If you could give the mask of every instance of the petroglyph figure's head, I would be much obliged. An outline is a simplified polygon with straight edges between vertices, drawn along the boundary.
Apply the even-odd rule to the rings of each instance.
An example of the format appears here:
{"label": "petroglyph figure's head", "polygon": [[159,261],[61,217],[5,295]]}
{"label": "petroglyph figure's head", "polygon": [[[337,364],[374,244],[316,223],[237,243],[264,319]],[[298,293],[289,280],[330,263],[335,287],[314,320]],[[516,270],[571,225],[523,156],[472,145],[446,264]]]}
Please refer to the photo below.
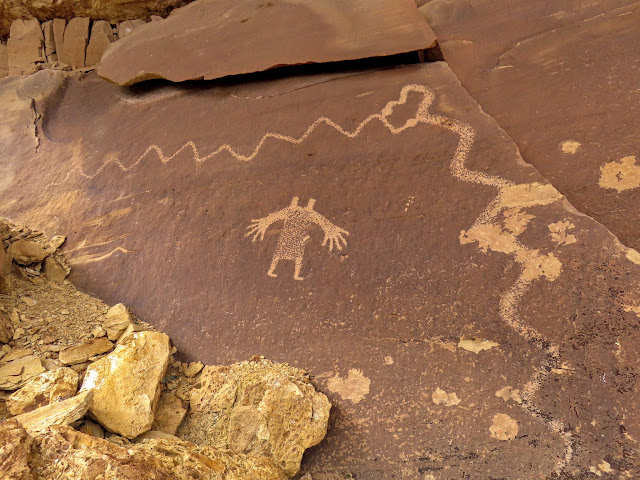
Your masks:
{"label": "petroglyph figure's head", "polygon": [[290,207],[298,207],[299,197],[293,197],[291,202]]}
{"label": "petroglyph figure's head", "polygon": [[309,200],[306,209],[309,210],[313,210],[316,200],[312,198],[310,199]]}

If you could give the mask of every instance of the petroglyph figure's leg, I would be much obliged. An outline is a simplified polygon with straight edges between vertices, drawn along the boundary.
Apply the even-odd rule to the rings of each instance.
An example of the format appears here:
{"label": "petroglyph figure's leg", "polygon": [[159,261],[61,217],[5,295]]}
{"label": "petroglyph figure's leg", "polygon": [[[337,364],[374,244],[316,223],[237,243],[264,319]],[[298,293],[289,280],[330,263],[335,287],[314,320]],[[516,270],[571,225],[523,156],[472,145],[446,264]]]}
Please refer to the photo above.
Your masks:
{"label": "petroglyph figure's leg", "polygon": [[303,280],[304,278],[305,277],[300,277],[300,273],[302,265],[302,261],[303,257],[296,257],[295,260],[295,268],[294,277],[292,277],[296,280]]}
{"label": "petroglyph figure's leg", "polygon": [[279,261],[280,257],[278,256],[274,256],[271,263],[268,273],[268,275],[275,278],[276,276],[277,278],[277,274],[274,273],[274,271]]}

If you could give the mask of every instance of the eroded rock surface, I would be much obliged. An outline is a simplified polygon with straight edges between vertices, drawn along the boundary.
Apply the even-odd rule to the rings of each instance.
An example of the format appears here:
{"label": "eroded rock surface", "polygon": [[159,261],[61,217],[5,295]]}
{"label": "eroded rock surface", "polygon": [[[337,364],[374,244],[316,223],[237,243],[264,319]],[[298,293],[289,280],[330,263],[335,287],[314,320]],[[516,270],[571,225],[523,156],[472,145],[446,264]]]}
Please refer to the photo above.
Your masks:
{"label": "eroded rock surface", "polygon": [[180,436],[197,444],[232,450],[237,452],[268,457],[290,477],[299,471],[303,453],[307,449],[318,444],[326,435],[331,405],[325,395],[316,391],[309,381],[306,373],[285,364],[275,364],[260,358],[227,367],[205,367],[199,378],[198,386],[191,392],[190,405],[191,410],[179,432]]}
{"label": "eroded rock surface", "polygon": [[412,0],[355,0],[338,4],[325,0],[306,2],[283,0],[264,1],[254,0],[239,2],[232,0],[198,0],[175,11],[165,21],[153,23],[121,36],[121,40],[108,48],[98,71],[104,78],[121,85],[129,85],[149,79],[163,78],[176,82],[194,79],[213,79],[226,76],[267,70],[278,66],[328,62],[383,56],[427,49],[436,45],[436,39],[429,27],[416,10]]}
{"label": "eroded rock surface", "polygon": [[636,118],[640,117],[640,100],[638,96],[637,53],[640,43],[636,28],[640,22],[640,5],[634,0],[620,0],[552,2],[541,0],[514,3],[507,0],[430,0],[420,9],[438,36],[443,55],[466,89],[514,140],[526,161],[535,167],[582,212],[604,224],[628,247],[640,250],[640,223],[630,220],[640,216],[640,170],[635,162],[640,156]]}

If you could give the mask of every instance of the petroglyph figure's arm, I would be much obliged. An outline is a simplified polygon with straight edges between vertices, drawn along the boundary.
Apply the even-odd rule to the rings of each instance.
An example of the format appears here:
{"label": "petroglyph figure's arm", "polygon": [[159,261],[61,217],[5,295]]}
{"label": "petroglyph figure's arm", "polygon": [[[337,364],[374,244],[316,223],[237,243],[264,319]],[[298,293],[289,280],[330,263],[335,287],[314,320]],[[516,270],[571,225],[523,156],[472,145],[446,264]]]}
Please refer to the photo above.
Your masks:
{"label": "petroglyph figure's arm", "polygon": [[338,227],[320,214],[314,211],[310,214],[313,221],[323,229],[324,235],[322,246],[324,246],[329,242],[329,252],[333,250],[334,244],[338,250],[342,250],[342,246],[346,246],[347,242],[343,235],[350,235],[347,231]]}
{"label": "petroglyph figure's arm", "polygon": [[258,219],[251,219],[252,224],[247,227],[248,232],[244,235],[247,237],[253,235],[252,242],[255,242],[258,237],[260,237],[260,241],[264,239],[264,235],[269,226],[275,222],[279,220],[283,220],[286,216],[288,209],[286,208],[276,212],[268,215],[268,216]]}

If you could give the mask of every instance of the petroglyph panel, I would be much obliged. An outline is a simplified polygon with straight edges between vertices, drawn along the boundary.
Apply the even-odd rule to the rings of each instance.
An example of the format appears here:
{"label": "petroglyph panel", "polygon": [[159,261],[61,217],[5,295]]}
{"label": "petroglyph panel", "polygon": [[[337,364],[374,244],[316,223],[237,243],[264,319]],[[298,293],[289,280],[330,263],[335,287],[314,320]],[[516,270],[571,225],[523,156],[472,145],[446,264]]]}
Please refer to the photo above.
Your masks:
{"label": "petroglyph panel", "polygon": [[638,354],[637,305],[640,266],[633,262],[637,254],[621,245],[604,227],[575,211],[563,196],[522,160],[510,139],[470,98],[444,63],[383,70],[236,83],[177,86],[158,84],[124,90],[93,76],[71,81],[39,125],[42,136],[37,156],[21,160],[21,169],[41,172],[36,183],[9,182],[6,192],[17,202],[0,205],[0,213],[38,227],[53,198],[65,214],[46,218],[48,231],[66,233],[73,281],[113,303],[122,302],[172,336],[186,360],[195,355],[215,365],[259,355],[305,368],[336,407],[331,431],[323,443],[309,452],[304,468],[315,478],[459,478],[542,478],[586,472],[604,458],[621,474],[630,468],[623,458],[639,433],[633,357]]}

